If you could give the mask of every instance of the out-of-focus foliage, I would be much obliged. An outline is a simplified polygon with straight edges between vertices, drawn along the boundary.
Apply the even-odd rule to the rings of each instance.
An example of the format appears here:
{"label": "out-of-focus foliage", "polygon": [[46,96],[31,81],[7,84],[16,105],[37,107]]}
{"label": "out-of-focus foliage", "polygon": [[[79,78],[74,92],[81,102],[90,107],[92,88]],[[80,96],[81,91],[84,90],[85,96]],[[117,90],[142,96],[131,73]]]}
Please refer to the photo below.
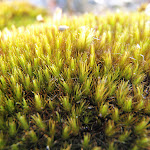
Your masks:
{"label": "out-of-focus foliage", "polygon": [[141,5],[138,9],[139,12],[145,11],[145,10],[148,5],[148,3],[145,3],[141,4]]}
{"label": "out-of-focus foliage", "polygon": [[40,14],[45,15],[47,14],[47,11],[42,8],[38,8],[26,2],[0,2],[0,30],[4,28],[4,27],[8,27],[9,28],[13,25],[15,25],[17,27],[21,26],[25,26],[32,23],[36,22],[36,16]]}

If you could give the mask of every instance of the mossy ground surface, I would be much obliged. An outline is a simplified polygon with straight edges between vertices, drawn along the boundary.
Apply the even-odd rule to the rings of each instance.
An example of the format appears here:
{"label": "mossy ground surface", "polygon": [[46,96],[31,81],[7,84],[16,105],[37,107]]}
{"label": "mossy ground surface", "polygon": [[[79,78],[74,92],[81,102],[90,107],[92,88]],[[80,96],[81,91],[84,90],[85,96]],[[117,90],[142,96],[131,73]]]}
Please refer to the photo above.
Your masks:
{"label": "mossy ground surface", "polygon": [[19,2],[15,1],[17,2],[0,2],[0,30],[4,29],[5,27],[10,28],[11,28],[12,25],[15,25],[17,27],[24,26],[28,26],[26,25],[32,24],[37,22],[36,17],[36,16],[40,14],[44,16],[47,16],[47,11],[42,8],[38,8],[29,4],[30,3],[24,2]]}
{"label": "mossy ground surface", "polygon": [[[77,17],[75,16],[69,19],[65,16],[59,21],[50,19],[48,23],[18,28],[12,27],[11,30],[5,29],[0,33],[0,149],[11,150],[22,149],[45,149],[46,146],[53,150],[60,149],[81,149],[98,150],[102,149],[117,150],[128,150],[149,149],[150,145],[150,34],[149,17],[142,13],[136,13],[128,14],[121,13],[117,14],[111,14],[104,16],[95,16],[90,14]],[[69,29],[62,31],[58,30],[59,25],[68,25]]]}

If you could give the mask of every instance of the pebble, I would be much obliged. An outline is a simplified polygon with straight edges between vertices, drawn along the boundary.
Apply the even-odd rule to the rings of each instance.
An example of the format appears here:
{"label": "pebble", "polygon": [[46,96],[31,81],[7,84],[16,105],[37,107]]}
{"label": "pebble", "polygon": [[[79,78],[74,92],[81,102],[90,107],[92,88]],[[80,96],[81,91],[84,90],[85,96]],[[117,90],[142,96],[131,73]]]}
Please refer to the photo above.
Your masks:
{"label": "pebble", "polygon": [[46,150],[50,150],[49,146],[46,146]]}
{"label": "pebble", "polygon": [[58,27],[58,30],[61,31],[67,30],[69,27],[70,26],[62,25]]}
{"label": "pebble", "polygon": [[44,22],[44,20],[41,14],[37,16],[36,19],[38,22]]}

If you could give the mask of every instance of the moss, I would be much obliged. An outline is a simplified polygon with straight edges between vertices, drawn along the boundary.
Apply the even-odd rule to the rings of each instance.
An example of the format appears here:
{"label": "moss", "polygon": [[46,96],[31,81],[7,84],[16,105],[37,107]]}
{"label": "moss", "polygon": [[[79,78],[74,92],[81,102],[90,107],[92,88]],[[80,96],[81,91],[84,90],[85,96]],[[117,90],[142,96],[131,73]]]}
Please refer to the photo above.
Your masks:
{"label": "moss", "polygon": [[9,28],[11,28],[12,25],[15,25],[16,27],[23,26],[28,26],[26,25],[30,24],[36,23],[36,16],[40,14],[46,16],[47,13],[46,10],[42,9],[43,8],[38,8],[29,4],[30,3],[24,2],[19,2],[15,1],[17,2],[0,2],[0,9],[1,7],[0,15],[0,30],[1,30],[6,27]]}
{"label": "moss", "polygon": [[[5,28],[0,34],[0,132],[0,149],[43,149],[47,148],[56,149],[116,149],[122,150],[133,149],[148,149],[150,141],[149,131],[150,127],[149,119],[150,111],[150,83],[150,55],[149,51],[150,47],[150,34],[148,24],[149,17],[142,13],[133,13],[127,14],[121,13],[119,14],[109,14],[105,16],[95,16],[91,14],[81,16],[68,19],[64,16],[59,22],[51,19],[46,23],[17,28],[13,27],[9,30]],[[59,31],[59,25],[65,25],[70,27],[63,31]]]}

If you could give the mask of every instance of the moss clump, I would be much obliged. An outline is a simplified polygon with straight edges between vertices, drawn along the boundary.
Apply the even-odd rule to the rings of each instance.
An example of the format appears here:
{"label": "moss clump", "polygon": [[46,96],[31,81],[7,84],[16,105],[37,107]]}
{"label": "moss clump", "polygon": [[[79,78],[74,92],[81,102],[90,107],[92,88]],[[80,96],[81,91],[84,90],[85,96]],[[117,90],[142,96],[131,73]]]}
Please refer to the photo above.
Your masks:
{"label": "moss clump", "polygon": [[[150,125],[149,121],[150,109],[150,36],[148,23],[149,17],[142,13],[125,14],[121,13],[119,14],[111,14],[104,16],[85,15],[68,19],[64,16],[59,22],[53,22],[52,18],[49,23],[29,26],[26,28],[22,27],[17,29],[14,27],[10,30],[5,29],[0,34],[0,132],[0,149],[46,149],[82,149],[96,150],[103,149],[117,149],[121,150],[134,149],[146,149],[150,147],[150,138],[149,133]],[[63,31],[59,31],[59,25],[65,25],[70,27]]]}
{"label": "moss clump", "polygon": [[21,26],[25,26],[29,24],[32,24],[36,22],[36,16],[40,14],[45,15],[47,14],[46,10],[42,9],[43,8],[38,8],[29,4],[30,3],[24,2],[19,2],[15,1],[17,2],[0,2],[0,9],[1,7],[0,16],[0,30],[4,28],[4,27],[8,27],[9,28],[13,25],[15,25],[17,27]]}

